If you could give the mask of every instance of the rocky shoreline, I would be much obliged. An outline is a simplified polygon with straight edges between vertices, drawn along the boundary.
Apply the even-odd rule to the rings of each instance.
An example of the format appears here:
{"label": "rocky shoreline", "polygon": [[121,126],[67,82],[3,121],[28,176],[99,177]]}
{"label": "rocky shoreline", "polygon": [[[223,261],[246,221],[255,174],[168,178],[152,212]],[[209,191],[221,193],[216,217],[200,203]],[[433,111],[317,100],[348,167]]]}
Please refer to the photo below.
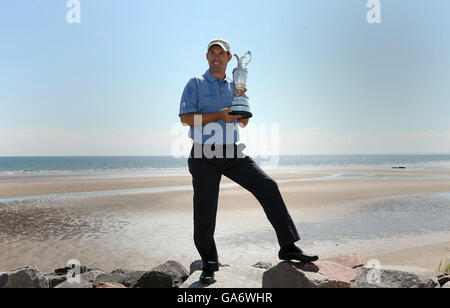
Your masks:
{"label": "rocky shoreline", "polygon": [[41,273],[36,266],[30,266],[6,272],[0,272],[0,288],[203,288],[207,287],[212,288],[442,288],[450,288],[450,274],[439,275],[420,268],[395,266],[379,266],[372,264],[365,266],[359,256],[351,255],[347,256],[339,256],[306,264],[298,262],[284,261],[274,266],[269,263],[259,262],[251,266],[238,266],[220,265],[220,271],[216,273],[215,282],[210,285],[204,285],[198,281],[201,271],[202,263],[200,259],[191,263],[189,271],[180,263],[176,261],[168,261],[149,270],[138,270],[117,269],[107,273],[101,270],[75,264],[57,269],[50,273]]}

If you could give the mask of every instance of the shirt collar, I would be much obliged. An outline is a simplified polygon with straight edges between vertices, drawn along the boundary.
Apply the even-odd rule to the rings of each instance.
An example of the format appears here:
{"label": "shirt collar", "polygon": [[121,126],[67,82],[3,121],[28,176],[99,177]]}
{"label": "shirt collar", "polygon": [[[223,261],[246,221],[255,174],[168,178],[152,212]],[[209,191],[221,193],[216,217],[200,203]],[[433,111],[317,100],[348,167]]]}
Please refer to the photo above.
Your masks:
{"label": "shirt collar", "polygon": [[[204,75],[204,78],[209,81],[212,82],[217,82],[215,81],[223,82],[220,79],[214,76],[207,70]],[[226,82],[231,83],[231,79],[227,76],[225,76],[224,82]]]}

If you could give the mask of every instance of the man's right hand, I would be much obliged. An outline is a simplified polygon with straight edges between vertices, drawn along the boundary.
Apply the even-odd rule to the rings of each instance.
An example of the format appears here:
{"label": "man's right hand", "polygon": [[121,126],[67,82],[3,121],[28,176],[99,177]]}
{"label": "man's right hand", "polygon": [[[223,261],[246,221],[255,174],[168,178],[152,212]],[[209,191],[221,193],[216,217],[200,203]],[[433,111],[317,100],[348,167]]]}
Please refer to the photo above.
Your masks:
{"label": "man's right hand", "polygon": [[241,118],[243,116],[239,115],[229,115],[230,111],[231,112],[233,111],[229,108],[225,108],[219,111],[219,118],[223,120],[228,123],[230,123],[236,120]]}

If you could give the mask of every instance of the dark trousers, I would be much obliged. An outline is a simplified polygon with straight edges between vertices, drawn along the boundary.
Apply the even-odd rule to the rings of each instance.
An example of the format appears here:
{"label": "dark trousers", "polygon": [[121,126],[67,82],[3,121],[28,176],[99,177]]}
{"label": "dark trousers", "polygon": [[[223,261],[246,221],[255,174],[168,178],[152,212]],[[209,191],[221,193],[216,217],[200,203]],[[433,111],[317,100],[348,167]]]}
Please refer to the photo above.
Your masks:
{"label": "dark trousers", "polygon": [[275,230],[280,246],[285,246],[300,240],[299,235],[283,200],[276,182],[272,179],[249,157],[237,158],[237,145],[232,145],[234,153],[233,158],[226,158],[226,147],[222,147],[223,151],[223,158],[206,158],[204,154],[199,158],[194,158],[194,145],[188,160],[189,170],[192,176],[194,194],[193,198],[194,212],[194,242],[203,262],[203,269],[218,271],[218,256],[214,238],[219,192],[219,185],[223,174],[253,194],[262,206],[267,217]]}

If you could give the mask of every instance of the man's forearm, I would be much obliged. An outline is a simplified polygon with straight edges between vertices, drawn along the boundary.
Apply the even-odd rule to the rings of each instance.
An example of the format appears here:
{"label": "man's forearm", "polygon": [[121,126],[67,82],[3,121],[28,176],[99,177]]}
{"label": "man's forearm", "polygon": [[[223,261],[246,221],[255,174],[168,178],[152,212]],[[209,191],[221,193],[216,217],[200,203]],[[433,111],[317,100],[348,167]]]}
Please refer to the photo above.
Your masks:
{"label": "man's forearm", "polygon": [[[213,112],[211,113],[193,113],[181,115],[181,120],[183,124],[189,126],[200,125],[200,118],[201,120],[201,125],[204,125],[217,120],[221,117],[219,112]],[[195,116],[197,116],[198,120],[197,119],[198,123],[194,123],[195,119]]]}

